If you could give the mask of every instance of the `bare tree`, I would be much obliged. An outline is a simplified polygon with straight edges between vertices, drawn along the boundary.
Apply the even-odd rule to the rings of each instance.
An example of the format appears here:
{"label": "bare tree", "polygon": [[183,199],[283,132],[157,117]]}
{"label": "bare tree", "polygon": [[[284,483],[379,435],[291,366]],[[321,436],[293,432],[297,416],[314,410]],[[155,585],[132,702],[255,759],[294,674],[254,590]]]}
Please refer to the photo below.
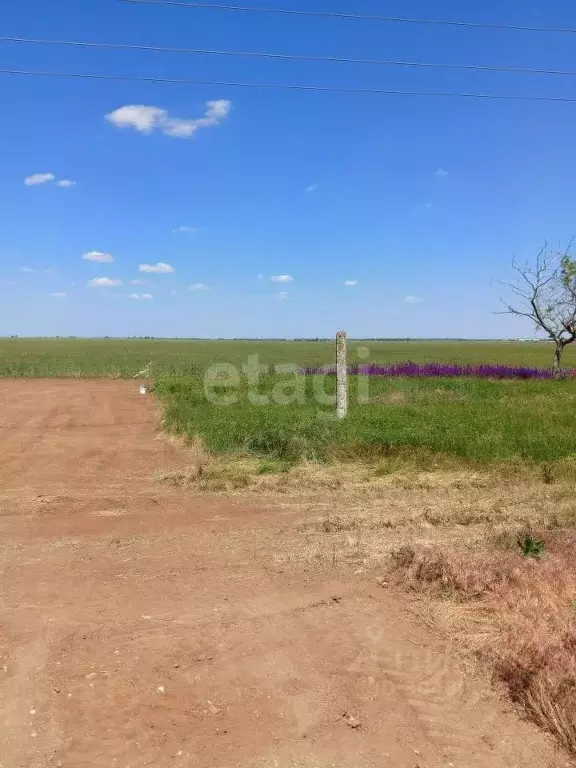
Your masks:
{"label": "bare tree", "polygon": [[517,282],[505,284],[517,298],[516,307],[504,300],[506,307],[504,314],[510,314],[530,319],[539,331],[543,331],[554,344],[553,375],[558,378],[562,376],[562,358],[565,347],[576,341],[576,261],[569,257],[572,239],[564,251],[552,251],[546,243],[537,256],[534,264],[519,264],[514,257],[512,265],[519,277]]}

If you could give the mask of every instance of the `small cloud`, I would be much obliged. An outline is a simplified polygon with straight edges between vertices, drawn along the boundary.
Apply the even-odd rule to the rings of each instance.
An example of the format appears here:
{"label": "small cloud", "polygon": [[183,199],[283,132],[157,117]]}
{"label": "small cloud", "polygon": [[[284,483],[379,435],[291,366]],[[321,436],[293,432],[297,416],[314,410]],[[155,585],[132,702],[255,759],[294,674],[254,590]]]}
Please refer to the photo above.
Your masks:
{"label": "small cloud", "polygon": [[56,177],[51,173],[39,173],[31,175],[25,178],[24,184],[28,186],[34,186],[43,184],[48,183],[54,181]]}
{"label": "small cloud", "polygon": [[410,295],[408,296],[403,299],[404,303],[413,304],[422,303],[424,300],[421,298],[414,296]]}
{"label": "small cloud", "polygon": [[426,203],[423,208],[430,209],[434,206],[433,205],[432,203]]}
{"label": "small cloud", "polygon": [[96,251],[95,250],[83,254],[81,258],[84,260],[93,262],[102,263],[111,263],[115,261],[112,255],[108,253]]}
{"label": "small cloud", "polygon": [[315,183],[310,185],[305,189],[306,194],[307,193],[311,193],[318,189],[319,184]]}
{"label": "small cloud", "polygon": [[278,294],[278,298],[282,300],[284,300],[289,298],[289,294],[286,292],[281,292]]}
{"label": "small cloud", "polygon": [[166,111],[158,107],[141,105],[131,105],[129,106],[124,106],[106,115],[105,119],[118,127],[123,128],[130,127],[142,133],[150,133],[156,128],[163,117],[167,114]]}
{"label": "small cloud", "polygon": [[16,283],[16,281],[0,278],[0,285],[15,285]]}
{"label": "small cloud", "polygon": [[172,230],[174,234],[175,233],[194,233],[198,232],[198,228],[192,227],[185,225],[180,225],[180,226]]}
{"label": "small cloud", "polygon": [[350,287],[356,286],[358,283],[358,281],[356,280],[346,280],[344,283],[345,286]]}
{"label": "small cloud", "polygon": [[289,282],[293,281],[293,277],[290,275],[277,275],[275,276],[271,276],[270,279],[272,282],[281,283]]}
{"label": "small cloud", "polygon": [[265,276],[266,275],[260,274],[258,274],[257,277],[258,280],[260,281],[264,280]]}
{"label": "small cloud", "polygon": [[143,279],[135,279],[133,280],[129,280],[130,284],[138,286],[151,285],[150,281]]}
{"label": "small cloud", "polygon": [[128,298],[134,300],[151,300],[153,299],[153,295],[148,293],[144,293],[140,294],[136,293],[130,293],[129,295],[128,293]]}
{"label": "small cloud", "polygon": [[178,291],[174,289],[171,289],[170,291],[170,295],[172,296],[176,296],[178,293]]}
{"label": "small cloud", "polygon": [[64,292],[54,292],[50,294],[51,297],[56,298],[67,298],[68,296],[68,294]]}
{"label": "small cloud", "polygon": [[102,277],[98,278],[94,278],[86,284],[90,287],[114,287],[122,285],[122,281],[118,279],[114,278],[114,279],[106,277]]}
{"label": "small cloud", "polygon": [[439,177],[445,177],[449,175],[449,172],[446,170],[442,168],[438,168],[435,173],[436,176]]}
{"label": "small cloud", "polygon": [[28,267],[23,267],[19,270],[24,273],[32,273],[36,272],[36,270]]}
{"label": "small cloud", "polygon": [[188,290],[193,291],[198,291],[207,290],[208,288],[209,287],[201,283],[196,283],[198,284],[193,284],[188,287]]}
{"label": "small cloud", "polygon": [[172,273],[176,270],[170,265],[165,263],[160,262],[155,265],[143,264],[139,265],[139,272],[151,273],[164,274]]}
{"label": "small cloud", "polygon": [[56,182],[56,186],[63,188],[67,188],[75,186],[77,182],[72,180],[67,179],[63,179]]}
{"label": "small cloud", "polygon": [[105,119],[120,128],[132,128],[141,133],[148,134],[158,130],[169,136],[177,138],[192,138],[200,129],[219,125],[230,113],[232,106],[231,101],[221,99],[219,100],[207,101],[204,114],[201,118],[185,119],[170,116],[166,110],[156,106],[136,105],[126,105],[106,115]]}

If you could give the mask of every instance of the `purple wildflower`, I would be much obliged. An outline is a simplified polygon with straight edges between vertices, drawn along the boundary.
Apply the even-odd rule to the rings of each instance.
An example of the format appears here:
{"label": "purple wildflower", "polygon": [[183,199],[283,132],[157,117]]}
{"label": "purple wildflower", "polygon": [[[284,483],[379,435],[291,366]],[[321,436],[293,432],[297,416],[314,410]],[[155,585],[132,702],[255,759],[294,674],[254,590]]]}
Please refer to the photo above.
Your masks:
{"label": "purple wildflower", "polygon": [[[428,378],[445,377],[465,377],[503,379],[549,379],[553,378],[551,370],[533,367],[513,366],[498,364],[484,364],[428,363],[415,363],[407,361],[388,365],[369,364],[365,365],[349,365],[348,372],[352,375],[360,374],[370,376],[395,377],[407,377],[411,378],[422,377]],[[303,375],[323,374],[335,374],[335,366],[328,365],[302,369]]]}

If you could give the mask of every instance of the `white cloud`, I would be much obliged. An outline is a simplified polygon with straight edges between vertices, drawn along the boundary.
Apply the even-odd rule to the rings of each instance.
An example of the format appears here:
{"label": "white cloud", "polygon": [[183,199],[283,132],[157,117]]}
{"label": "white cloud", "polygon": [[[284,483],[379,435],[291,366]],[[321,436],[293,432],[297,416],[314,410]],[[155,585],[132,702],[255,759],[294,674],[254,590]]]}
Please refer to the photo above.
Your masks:
{"label": "white cloud", "polygon": [[176,270],[170,265],[165,263],[160,262],[155,265],[143,264],[139,265],[139,272],[152,273],[165,274],[172,273]]}
{"label": "white cloud", "polygon": [[309,185],[305,190],[306,193],[310,193],[316,191],[319,185],[316,183],[313,184]]}
{"label": "white cloud", "polygon": [[185,119],[170,116],[166,110],[156,106],[136,105],[130,105],[124,106],[106,115],[105,119],[120,128],[133,128],[142,133],[149,134],[158,129],[168,136],[179,138],[192,138],[199,129],[218,125],[229,115],[232,106],[231,101],[220,99],[206,102],[206,108],[203,116],[199,118]]}
{"label": "white cloud", "polygon": [[115,278],[101,277],[99,278],[95,278],[89,281],[87,285],[91,287],[113,287],[122,285],[122,281]]}
{"label": "white cloud", "polygon": [[290,275],[277,275],[275,276],[271,276],[270,279],[273,282],[282,283],[289,282],[293,281],[293,277]]}
{"label": "white cloud", "polygon": [[153,299],[153,295],[148,293],[144,293],[140,294],[136,293],[130,293],[128,296],[129,299],[136,300],[151,300]]}
{"label": "white cloud", "polygon": [[115,261],[112,255],[108,253],[96,251],[95,250],[83,254],[81,258],[84,260],[93,262],[102,263],[111,263]]}
{"label": "white cloud", "polygon": [[424,302],[423,301],[423,299],[415,296],[410,295],[406,297],[403,299],[404,303],[415,304]]}
{"label": "white cloud", "polygon": [[278,298],[282,300],[287,299],[289,298],[289,294],[286,292],[281,292],[278,294]]}
{"label": "white cloud", "polygon": [[431,209],[433,206],[433,204],[431,203],[427,203],[423,206],[427,209]]}
{"label": "white cloud", "polygon": [[178,294],[177,290],[173,289],[170,290],[170,295],[175,296]]}
{"label": "white cloud", "polygon": [[67,298],[68,296],[68,294],[64,292],[54,292],[50,294],[51,297],[58,298]]}
{"label": "white cloud", "polygon": [[346,280],[344,283],[345,286],[350,287],[356,286],[358,283],[358,281],[356,280]]}
{"label": "white cloud", "polygon": [[56,176],[52,173],[37,173],[39,174],[34,174],[25,178],[24,185],[31,186],[41,185],[46,183],[55,182],[56,186],[64,188],[71,187],[76,185],[76,181],[66,179],[56,180]]}
{"label": "white cloud", "polygon": [[217,100],[210,100],[206,102],[206,111],[204,119],[208,121],[219,120],[225,119],[230,113],[232,107],[232,103],[230,100],[221,99]]}
{"label": "white cloud", "polygon": [[435,173],[436,176],[441,177],[445,177],[449,175],[448,171],[442,168],[438,168]]}
{"label": "white cloud", "polygon": [[209,287],[201,283],[196,283],[198,284],[193,284],[189,286],[188,290],[193,291],[198,291],[207,290],[208,288]]}
{"label": "white cloud", "polygon": [[180,225],[180,226],[172,230],[175,233],[196,233],[198,230],[198,228],[188,226],[184,225]]}
{"label": "white cloud", "polygon": [[22,267],[20,270],[21,272],[26,273],[33,273],[37,270],[27,267]]}
{"label": "white cloud", "polygon": [[167,135],[179,138],[191,138],[199,129],[217,125],[223,120],[227,118],[231,110],[232,104],[229,100],[220,99],[206,102],[206,109],[203,117],[195,119],[183,119],[166,117],[163,121],[161,128]]}
{"label": "white cloud", "polygon": [[130,281],[130,284],[139,286],[150,285],[150,281],[142,279],[135,279]]}
{"label": "white cloud", "polygon": [[39,185],[50,182],[55,180],[56,177],[51,173],[39,173],[31,175],[25,178],[24,184],[28,186],[32,186]]}
{"label": "white cloud", "polygon": [[131,127],[143,133],[151,133],[157,126],[160,120],[166,115],[166,111],[158,107],[139,105],[131,105],[122,107],[106,115],[105,119],[120,128]]}

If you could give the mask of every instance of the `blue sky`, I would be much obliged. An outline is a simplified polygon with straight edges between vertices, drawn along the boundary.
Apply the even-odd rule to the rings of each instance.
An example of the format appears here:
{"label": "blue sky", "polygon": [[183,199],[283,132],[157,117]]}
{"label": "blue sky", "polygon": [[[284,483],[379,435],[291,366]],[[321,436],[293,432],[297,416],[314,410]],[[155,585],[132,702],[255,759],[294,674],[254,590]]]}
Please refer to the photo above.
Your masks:
{"label": "blue sky", "polygon": [[[513,318],[491,314],[499,305],[499,281],[509,277],[512,252],[530,258],[546,239],[557,245],[576,233],[576,194],[574,183],[576,104],[426,98],[22,77],[0,77],[2,169],[0,176],[0,335],[330,336],[340,326],[357,336],[498,337],[530,335],[531,329]],[[575,36],[303,18],[126,4],[112,0],[32,0],[2,4],[0,22],[3,35],[143,44],[526,67],[573,69]],[[0,44],[0,68],[325,85],[331,86],[548,95],[576,98],[576,78],[246,59],[166,53],[86,50],[52,46]],[[277,6],[548,26],[576,26],[572,0],[513,0],[463,4],[454,0],[285,0]],[[140,265],[166,264],[174,271],[142,272]],[[118,286],[90,286],[95,277],[122,282]],[[24,183],[37,174],[53,174],[45,183]],[[93,252],[109,255],[114,261],[93,261]],[[155,109],[117,112],[128,105]]]}

